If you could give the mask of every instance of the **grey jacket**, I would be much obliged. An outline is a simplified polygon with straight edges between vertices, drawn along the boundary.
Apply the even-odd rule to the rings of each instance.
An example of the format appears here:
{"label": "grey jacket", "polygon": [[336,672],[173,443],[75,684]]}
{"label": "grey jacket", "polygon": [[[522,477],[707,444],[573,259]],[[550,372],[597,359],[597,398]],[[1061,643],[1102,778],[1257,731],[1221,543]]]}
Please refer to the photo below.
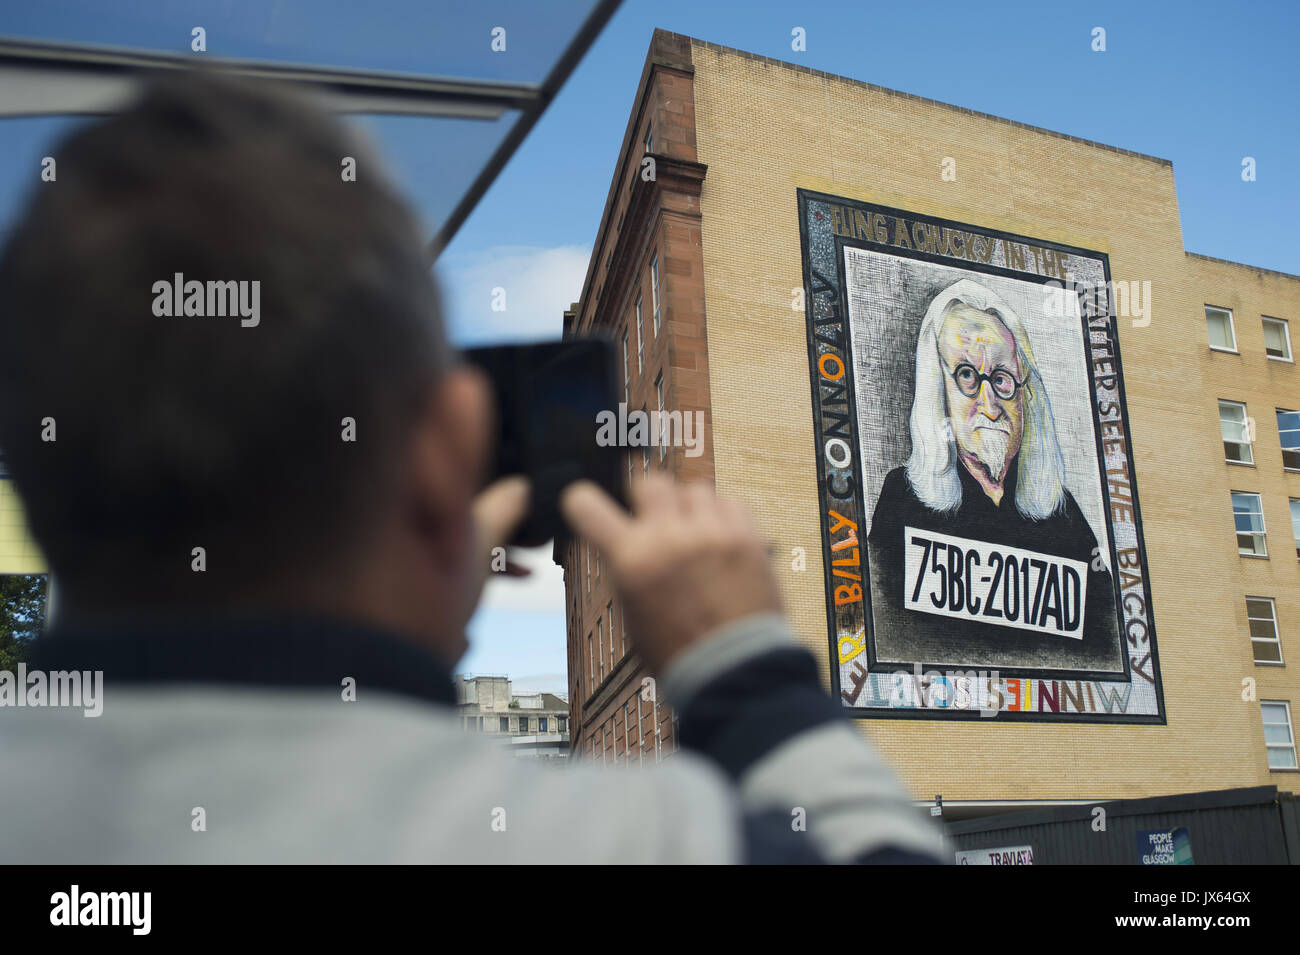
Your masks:
{"label": "grey jacket", "polygon": [[[941,837],[913,806],[893,774],[822,692],[811,655],[796,646],[782,618],[764,615],[736,623],[679,656],[657,683],[660,694],[677,709],[682,752],[650,768],[598,767],[579,760],[563,768],[516,759],[497,744],[460,728],[449,673],[406,641],[370,629],[319,620],[208,621],[54,633],[40,641],[30,668],[104,671],[103,713],[91,719],[75,708],[0,707],[0,863],[217,863],[278,862],[534,863],[937,862]],[[354,678],[356,701],[344,701],[342,682]]]}

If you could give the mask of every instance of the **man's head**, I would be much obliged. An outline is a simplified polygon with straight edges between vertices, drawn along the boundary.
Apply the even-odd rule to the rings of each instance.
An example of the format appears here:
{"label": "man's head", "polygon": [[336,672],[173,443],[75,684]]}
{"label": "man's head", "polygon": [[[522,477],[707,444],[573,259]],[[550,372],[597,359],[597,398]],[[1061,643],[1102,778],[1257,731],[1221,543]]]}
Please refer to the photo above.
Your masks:
{"label": "man's head", "polygon": [[944,369],[946,403],[953,432],[960,454],[977,459],[992,480],[1001,482],[1009,463],[1019,451],[1023,432],[1023,374],[1014,336],[997,314],[955,302],[946,313],[938,333],[938,351]]}
{"label": "man's head", "polygon": [[917,344],[914,398],[910,420],[912,448],[907,464],[908,479],[920,499],[935,511],[951,512],[961,505],[962,493],[957,467],[983,468],[988,478],[1001,483],[1011,462],[1018,459],[1015,506],[1024,516],[1041,520],[1056,511],[1064,501],[1064,462],[1055,433],[1050,402],[1025,329],[1016,313],[987,287],[965,278],[945,288],[931,301],[921,325]]}
{"label": "man's head", "polygon": [[[438,627],[455,629],[471,609],[469,504],[487,455],[487,393],[480,378],[457,367],[446,343],[426,253],[415,223],[366,150],[339,123],[287,95],[212,76],[176,74],[151,87],[126,111],[83,128],[55,149],[57,180],[40,184],[0,259],[0,444],[69,611],[131,613],[165,606],[298,604],[371,618],[433,638]],[[179,275],[187,282],[259,282],[260,321],[250,328],[236,316],[156,315],[157,285]],[[345,157],[356,160],[355,182],[343,179]],[[207,569],[195,570],[200,546]]]}

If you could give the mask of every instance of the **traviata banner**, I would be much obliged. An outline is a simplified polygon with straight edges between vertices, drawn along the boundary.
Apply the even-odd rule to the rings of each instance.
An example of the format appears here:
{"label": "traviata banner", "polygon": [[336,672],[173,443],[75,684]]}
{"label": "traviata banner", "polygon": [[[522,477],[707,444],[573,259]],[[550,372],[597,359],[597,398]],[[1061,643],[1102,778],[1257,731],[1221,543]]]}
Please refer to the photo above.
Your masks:
{"label": "traviata banner", "polygon": [[805,297],[821,507],[828,632],[836,692],[854,715],[1110,722],[1164,722],[1163,702],[1107,257],[1101,253],[920,214],[799,190]]}
{"label": "traviata banner", "polygon": [[957,865],[1033,865],[1033,852],[1030,846],[1009,847],[959,851],[955,852]]}

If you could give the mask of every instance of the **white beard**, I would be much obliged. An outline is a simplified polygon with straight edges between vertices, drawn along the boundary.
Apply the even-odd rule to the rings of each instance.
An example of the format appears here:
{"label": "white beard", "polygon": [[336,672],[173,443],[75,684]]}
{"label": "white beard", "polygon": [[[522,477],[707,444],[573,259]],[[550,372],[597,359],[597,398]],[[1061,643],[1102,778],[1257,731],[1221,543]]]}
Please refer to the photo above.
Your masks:
{"label": "white beard", "polygon": [[1007,465],[1006,454],[1010,441],[1010,435],[1003,432],[991,429],[978,429],[976,433],[979,439],[976,450],[976,456],[986,468],[994,480],[1001,481]]}

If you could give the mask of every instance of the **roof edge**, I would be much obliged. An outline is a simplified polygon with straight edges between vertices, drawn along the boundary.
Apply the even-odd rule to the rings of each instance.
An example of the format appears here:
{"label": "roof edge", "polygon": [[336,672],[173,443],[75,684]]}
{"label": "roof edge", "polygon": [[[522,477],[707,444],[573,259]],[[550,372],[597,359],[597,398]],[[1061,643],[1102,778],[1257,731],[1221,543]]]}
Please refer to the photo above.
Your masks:
{"label": "roof edge", "polygon": [[1287,279],[1300,281],[1300,274],[1295,274],[1225,259],[1185,250],[1187,256],[1219,264],[1252,270]]}
{"label": "roof edge", "polygon": [[686,40],[703,48],[739,56],[743,58],[807,74],[841,81],[873,91],[936,106],[1057,138],[1108,151],[1149,161],[1171,168],[1173,164],[1171,160],[1090,140],[949,103],[832,73],[745,51],[682,34],[675,34],[657,30],[675,38]]}

